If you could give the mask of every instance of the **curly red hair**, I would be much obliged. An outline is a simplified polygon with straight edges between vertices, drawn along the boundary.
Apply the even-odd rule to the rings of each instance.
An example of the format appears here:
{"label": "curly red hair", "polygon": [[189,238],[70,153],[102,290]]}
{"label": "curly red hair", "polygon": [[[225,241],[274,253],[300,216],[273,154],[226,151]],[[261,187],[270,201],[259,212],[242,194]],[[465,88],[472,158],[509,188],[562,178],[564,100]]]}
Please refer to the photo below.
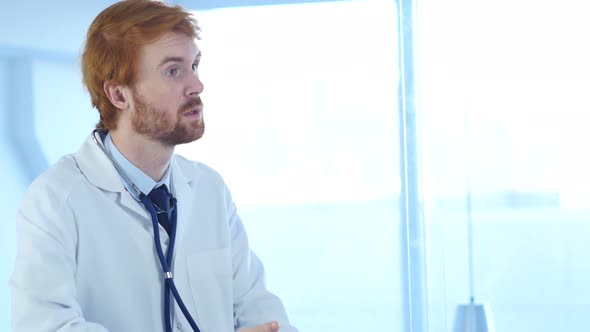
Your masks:
{"label": "curly red hair", "polygon": [[89,28],[81,61],[83,81],[90,94],[92,105],[100,112],[100,119],[96,126],[97,129],[106,130],[116,129],[119,114],[118,110],[110,101],[104,91],[103,87],[105,82],[110,81],[125,85],[133,85],[140,48],[145,45],[155,41],[166,33],[171,31],[183,33],[194,38],[199,38],[199,28],[196,20],[192,17],[190,12],[179,6],[168,5],[158,1],[146,0],[125,0],[112,5],[101,12],[94,20]]}

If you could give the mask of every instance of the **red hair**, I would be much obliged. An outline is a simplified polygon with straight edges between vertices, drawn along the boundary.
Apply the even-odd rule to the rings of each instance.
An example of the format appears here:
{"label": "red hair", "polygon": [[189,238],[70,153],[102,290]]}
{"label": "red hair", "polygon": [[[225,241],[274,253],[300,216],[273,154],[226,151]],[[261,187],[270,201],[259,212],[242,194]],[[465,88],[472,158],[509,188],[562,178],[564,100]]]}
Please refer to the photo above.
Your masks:
{"label": "red hair", "polygon": [[89,28],[81,61],[83,81],[89,92],[92,104],[100,113],[100,121],[96,124],[96,129],[109,130],[116,129],[119,111],[110,101],[104,91],[103,86],[105,82],[110,81],[125,85],[133,85],[140,48],[145,45],[155,41],[166,33],[173,31],[183,33],[194,38],[199,38],[199,28],[197,22],[188,11],[179,6],[168,5],[158,1],[144,0],[125,0],[112,5],[101,12],[92,23]]}

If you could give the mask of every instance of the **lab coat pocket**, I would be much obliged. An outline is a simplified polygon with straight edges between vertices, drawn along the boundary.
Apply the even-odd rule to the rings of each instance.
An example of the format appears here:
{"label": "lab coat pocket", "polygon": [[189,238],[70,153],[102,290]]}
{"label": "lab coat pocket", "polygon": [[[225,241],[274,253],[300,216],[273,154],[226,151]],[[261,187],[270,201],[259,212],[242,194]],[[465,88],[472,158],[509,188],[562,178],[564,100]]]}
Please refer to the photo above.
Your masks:
{"label": "lab coat pocket", "polygon": [[201,252],[188,256],[187,260],[189,276],[192,293],[195,302],[199,322],[199,326],[202,332],[226,332],[234,331],[233,322],[233,291],[232,286],[233,274],[231,253],[229,248]]}

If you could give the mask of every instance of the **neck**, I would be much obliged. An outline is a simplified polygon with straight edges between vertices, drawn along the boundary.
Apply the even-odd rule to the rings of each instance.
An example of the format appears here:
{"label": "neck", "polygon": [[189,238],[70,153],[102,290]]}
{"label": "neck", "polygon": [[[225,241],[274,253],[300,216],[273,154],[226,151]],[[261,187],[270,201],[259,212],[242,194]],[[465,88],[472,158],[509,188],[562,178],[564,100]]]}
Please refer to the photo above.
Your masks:
{"label": "neck", "polygon": [[124,133],[118,130],[114,130],[110,132],[114,144],[121,153],[132,163],[156,182],[160,181],[164,175],[170,163],[171,158],[174,151],[174,146],[166,146],[159,142],[148,139],[136,133],[129,134],[128,131]]}

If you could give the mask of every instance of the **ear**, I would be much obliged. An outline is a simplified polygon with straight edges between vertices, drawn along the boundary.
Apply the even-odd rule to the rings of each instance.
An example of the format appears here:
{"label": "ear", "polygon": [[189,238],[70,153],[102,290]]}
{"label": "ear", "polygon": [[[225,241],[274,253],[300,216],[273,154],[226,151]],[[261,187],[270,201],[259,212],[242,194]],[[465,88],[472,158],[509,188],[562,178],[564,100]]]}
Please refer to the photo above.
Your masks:
{"label": "ear", "polygon": [[127,109],[129,106],[129,100],[130,96],[128,87],[111,81],[106,81],[103,85],[104,92],[107,96],[112,104],[116,107],[120,109]]}

